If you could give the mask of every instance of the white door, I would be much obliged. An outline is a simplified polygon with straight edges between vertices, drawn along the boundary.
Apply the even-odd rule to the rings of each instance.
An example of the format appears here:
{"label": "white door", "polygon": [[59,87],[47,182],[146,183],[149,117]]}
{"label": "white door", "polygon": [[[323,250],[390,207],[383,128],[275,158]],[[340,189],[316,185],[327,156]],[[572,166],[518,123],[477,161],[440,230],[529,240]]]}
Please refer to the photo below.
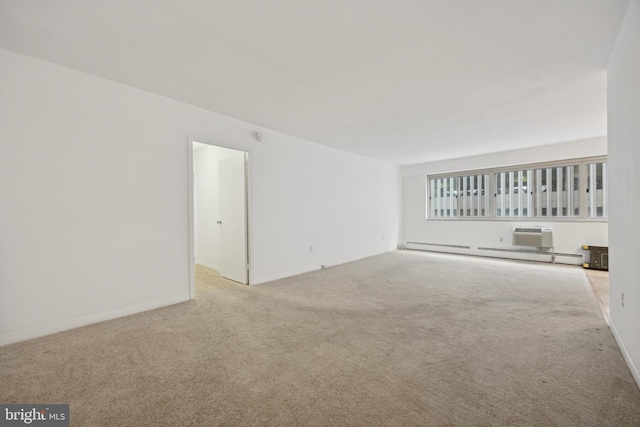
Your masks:
{"label": "white door", "polygon": [[247,284],[247,221],[245,173],[245,160],[244,156],[219,160],[219,206],[220,216],[218,223],[220,230],[220,259],[219,266],[221,276],[243,284]]}

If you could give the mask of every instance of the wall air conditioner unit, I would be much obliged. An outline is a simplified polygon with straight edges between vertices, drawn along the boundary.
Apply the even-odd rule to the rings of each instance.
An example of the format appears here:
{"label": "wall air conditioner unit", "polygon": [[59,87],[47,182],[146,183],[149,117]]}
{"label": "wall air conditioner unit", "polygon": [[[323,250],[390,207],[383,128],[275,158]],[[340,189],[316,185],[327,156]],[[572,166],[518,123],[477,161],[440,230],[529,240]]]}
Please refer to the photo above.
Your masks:
{"label": "wall air conditioner unit", "polygon": [[512,244],[515,246],[528,246],[542,248],[553,248],[553,229],[551,228],[529,227],[531,228],[523,227],[513,227],[513,231]]}

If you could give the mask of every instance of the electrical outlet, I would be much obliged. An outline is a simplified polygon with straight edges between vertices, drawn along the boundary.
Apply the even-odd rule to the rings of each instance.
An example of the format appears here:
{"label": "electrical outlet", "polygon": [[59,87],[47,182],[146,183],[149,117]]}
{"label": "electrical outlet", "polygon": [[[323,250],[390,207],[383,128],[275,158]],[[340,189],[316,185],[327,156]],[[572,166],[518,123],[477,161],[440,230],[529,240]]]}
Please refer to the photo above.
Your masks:
{"label": "electrical outlet", "polygon": [[624,293],[622,293],[621,296],[621,304],[624,309]]}
{"label": "electrical outlet", "polygon": [[503,238],[501,236],[500,238],[500,242],[503,242]]}
{"label": "electrical outlet", "polygon": [[384,240],[384,235],[382,235],[382,240]]}
{"label": "electrical outlet", "polygon": [[310,252],[313,252],[313,246],[310,246],[309,248]]}

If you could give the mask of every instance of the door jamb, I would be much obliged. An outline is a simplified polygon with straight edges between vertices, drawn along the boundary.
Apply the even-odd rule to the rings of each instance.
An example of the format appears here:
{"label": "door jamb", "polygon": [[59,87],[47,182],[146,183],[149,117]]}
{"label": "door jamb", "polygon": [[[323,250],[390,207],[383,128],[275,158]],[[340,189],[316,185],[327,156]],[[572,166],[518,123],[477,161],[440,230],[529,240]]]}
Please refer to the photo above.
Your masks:
{"label": "door jamb", "polygon": [[189,271],[190,298],[195,300],[195,248],[194,225],[194,174],[193,143],[196,142],[233,150],[245,153],[245,189],[246,211],[247,265],[247,279],[248,285],[253,285],[253,239],[252,190],[252,152],[249,150],[243,150],[232,146],[210,141],[205,139],[189,137],[187,145],[188,155],[188,193],[189,253],[188,252]]}

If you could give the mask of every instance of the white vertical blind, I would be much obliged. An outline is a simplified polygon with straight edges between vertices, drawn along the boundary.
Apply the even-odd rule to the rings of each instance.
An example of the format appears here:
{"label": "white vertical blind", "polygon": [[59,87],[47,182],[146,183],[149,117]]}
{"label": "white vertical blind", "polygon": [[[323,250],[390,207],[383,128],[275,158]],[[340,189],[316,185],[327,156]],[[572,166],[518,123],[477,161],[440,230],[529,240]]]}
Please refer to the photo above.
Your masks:
{"label": "white vertical blind", "polygon": [[434,216],[438,216],[438,205],[437,205],[439,198],[436,193],[436,189],[438,185],[438,179],[430,179],[429,182],[430,185],[429,196],[431,199],[430,210],[429,215]]}
{"label": "white vertical blind", "polygon": [[[566,215],[573,215],[573,201],[574,181],[573,177],[574,175],[572,166],[568,166],[565,168],[566,186]],[[564,196],[563,199],[564,201]]]}
{"label": "white vertical blind", "polygon": [[526,173],[527,178],[526,193],[527,216],[532,216],[533,214],[533,209],[532,211],[533,203],[533,191],[532,187],[533,181],[532,177],[533,171],[531,170],[527,170]]}
{"label": "white vertical blind", "polygon": [[475,210],[476,208],[476,197],[474,193],[475,187],[474,183],[475,177],[470,175],[469,179],[469,183],[470,205],[470,216],[476,216]]}
{"label": "white vertical blind", "polygon": [[447,216],[455,216],[456,214],[457,201],[455,196],[455,192],[454,190],[456,187],[456,178],[450,178],[449,181],[449,194],[448,198],[449,204],[448,202],[449,215]]}
{"label": "white vertical blind", "polygon": [[546,188],[545,186],[546,192],[546,216],[551,216],[552,208],[552,169],[547,167],[546,172]]}
{"label": "white vertical blind", "polygon": [[556,175],[556,216],[562,216],[563,198],[563,190],[562,169],[563,168],[559,167],[555,169]]}
{"label": "white vertical blind", "polygon": [[596,216],[596,192],[597,194],[596,187],[596,164],[589,164],[589,185],[588,189],[589,193],[589,216],[594,217]]}
{"label": "white vertical blind", "polygon": [[536,179],[536,183],[535,188],[536,193],[535,197],[537,206],[536,207],[536,216],[542,216],[542,200],[543,202],[542,195],[542,169],[537,169],[535,172]]}
{"label": "white vertical blind", "polygon": [[506,190],[505,185],[505,178],[506,174],[502,171],[500,174],[500,191],[499,189],[500,197],[500,208],[501,216],[505,216],[505,198],[506,200],[505,193]]}
{"label": "white vertical blind", "polygon": [[461,193],[459,197],[463,198],[462,199],[462,207],[461,216],[467,216],[467,177],[463,177],[462,180]]}
{"label": "white vertical blind", "polygon": [[607,163],[602,163],[602,201],[603,215],[601,216],[608,217],[608,210],[607,205],[608,207],[607,195],[608,191],[607,168]]}
{"label": "white vertical blind", "polygon": [[516,216],[523,217],[524,200],[527,200],[524,196],[525,190],[526,192],[525,187],[526,187],[523,181],[523,171],[518,171],[518,183],[517,181],[518,189],[518,215]]}
{"label": "white vertical blind", "polygon": [[425,211],[429,217],[470,217],[474,218],[489,217],[508,217],[515,218],[538,217],[606,217],[608,213],[607,208],[607,199],[608,187],[606,162],[584,162],[531,169],[499,170],[490,174],[470,173],[466,175],[428,178],[430,194],[428,202],[430,206]]}
{"label": "white vertical blind", "polygon": [[484,175],[484,184],[485,204],[485,208],[484,215],[488,216],[490,212],[490,208],[491,198],[490,200],[491,189],[489,181],[489,175]]}

